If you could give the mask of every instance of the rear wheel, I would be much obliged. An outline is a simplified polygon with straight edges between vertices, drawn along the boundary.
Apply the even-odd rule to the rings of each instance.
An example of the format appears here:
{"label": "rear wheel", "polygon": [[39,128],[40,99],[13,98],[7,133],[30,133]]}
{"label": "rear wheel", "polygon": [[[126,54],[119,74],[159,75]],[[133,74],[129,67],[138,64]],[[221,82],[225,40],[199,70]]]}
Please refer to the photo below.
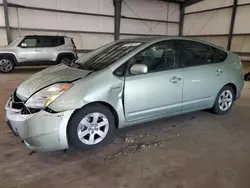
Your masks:
{"label": "rear wheel", "polygon": [[233,88],[231,86],[227,85],[228,86],[224,86],[219,93],[215,101],[214,107],[213,108],[213,112],[220,115],[225,114],[231,109],[234,102],[235,97],[235,93]]}
{"label": "rear wheel", "polygon": [[0,70],[2,73],[6,73],[11,72],[14,68],[14,63],[12,59],[13,58],[5,57],[1,57],[0,60]]}
{"label": "rear wheel", "polygon": [[113,133],[115,128],[115,124],[113,115],[110,110],[106,107],[100,104],[94,104],[92,105],[86,106],[86,107],[80,110],[73,116],[68,125],[68,135],[69,143],[79,149],[83,150],[95,148],[100,146],[108,142],[112,136]]}
{"label": "rear wheel", "polygon": [[63,64],[70,65],[72,63],[73,59],[73,57],[69,56],[63,56],[61,57],[60,57],[58,62]]}

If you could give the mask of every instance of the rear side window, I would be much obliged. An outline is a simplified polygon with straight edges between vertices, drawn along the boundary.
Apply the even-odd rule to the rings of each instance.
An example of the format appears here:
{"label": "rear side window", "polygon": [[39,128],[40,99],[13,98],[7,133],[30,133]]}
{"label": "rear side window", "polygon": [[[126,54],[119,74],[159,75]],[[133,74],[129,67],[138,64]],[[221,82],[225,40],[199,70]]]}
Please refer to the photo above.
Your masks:
{"label": "rear side window", "polygon": [[216,57],[215,62],[216,63],[224,62],[228,55],[227,53],[223,51],[216,48],[213,48],[213,50],[215,54]]}
{"label": "rear side window", "polygon": [[184,40],[180,42],[181,49],[181,61],[183,66],[186,67],[200,66],[201,65],[212,64],[214,61],[214,56],[212,52],[208,46],[204,44],[192,41],[184,41]]}
{"label": "rear side window", "polygon": [[39,37],[40,39],[40,47],[53,47],[63,45],[65,43],[64,38],[65,37],[50,36],[46,37]]}

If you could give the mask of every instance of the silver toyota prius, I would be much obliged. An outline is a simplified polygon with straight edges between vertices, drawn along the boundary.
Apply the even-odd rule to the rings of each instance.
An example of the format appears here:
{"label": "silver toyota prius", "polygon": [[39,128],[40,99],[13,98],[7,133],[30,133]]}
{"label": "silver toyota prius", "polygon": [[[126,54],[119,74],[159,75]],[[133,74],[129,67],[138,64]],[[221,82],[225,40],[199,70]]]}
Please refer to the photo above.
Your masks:
{"label": "silver toyota prius", "polygon": [[21,84],[11,95],[6,105],[6,121],[13,133],[21,138],[29,149],[36,151],[50,151],[67,149],[71,146],[84,150],[100,146],[108,142],[115,130],[136,124],[162,118],[204,109],[210,109],[217,114],[226,114],[232,107],[235,100],[240,96],[244,83],[244,78],[241,61],[238,56],[222,48],[203,41],[181,37],[163,37],[159,38],[146,38],[122,40],[116,41],[101,47],[89,53],[70,65],[60,64],[37,73]]}

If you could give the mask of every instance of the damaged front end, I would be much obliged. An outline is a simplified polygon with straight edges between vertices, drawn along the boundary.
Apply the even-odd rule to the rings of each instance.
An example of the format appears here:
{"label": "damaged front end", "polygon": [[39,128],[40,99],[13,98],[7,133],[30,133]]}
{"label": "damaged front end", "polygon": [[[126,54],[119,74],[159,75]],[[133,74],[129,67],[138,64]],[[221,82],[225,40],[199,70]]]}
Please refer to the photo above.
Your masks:
{"label": "damaged front end", "polygon": [[53,112],[48,109],[38,109],[30,108],[26,106],[24,101],[14,92],[12,96],[9,99],[5,107],[6,111],[6,121],[15,136],[19,136],[24,142],[29,149],[36,151],[49,151],[60,150],[68,148],[67,135],[67,125],[68,121],[74,110],[70,110],[62,112],[57,113]]}

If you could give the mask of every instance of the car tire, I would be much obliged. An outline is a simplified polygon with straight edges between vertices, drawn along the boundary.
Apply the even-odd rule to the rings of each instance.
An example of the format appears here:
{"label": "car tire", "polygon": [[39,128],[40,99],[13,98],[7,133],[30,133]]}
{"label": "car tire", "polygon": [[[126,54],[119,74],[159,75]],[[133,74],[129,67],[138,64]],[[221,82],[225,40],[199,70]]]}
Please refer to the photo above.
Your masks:
{"label": "car tire", "polygon": [[73,59],[67,56],[64,56],[59,59],[59,63],[69,65],[72,63]]}
{"label": "car tire", "polygon": [[217,96],[213,107],[213,111],[214,113],[219,115],[223,115],[229,112],[231,109],[233,105],[235,97],[235,93],[234,89],[229,85],[225,85],[220,91]]}
{"label": "car tire", "polygon": [[112,136],[115,130],[115,122],[114,117],[111,111],[105,106],[101,104],[93,104],[85,107],[76,112],[69,121],[67,130],[68,136],[69,145],[77,148],[81,150],[87,150],[102,146],[111,141]]}
{"label": "car tire", "polygon": [[4,73],[8,73],[13,71],[14,67],[14,62],[12,58],[8,57],[1,57],[0,60],[0,72]]}

